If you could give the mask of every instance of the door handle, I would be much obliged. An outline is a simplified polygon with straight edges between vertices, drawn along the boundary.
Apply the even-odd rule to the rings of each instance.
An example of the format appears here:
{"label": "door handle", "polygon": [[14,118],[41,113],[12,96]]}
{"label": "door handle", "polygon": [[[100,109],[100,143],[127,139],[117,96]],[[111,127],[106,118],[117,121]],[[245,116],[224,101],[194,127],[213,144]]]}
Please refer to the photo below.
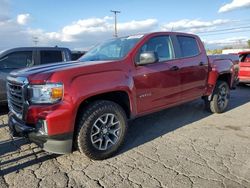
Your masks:
{"label": "door handle", "polygon": [[170,71],[176,71],[180,69],[178,66],[174,66],[170,68]]}
{"label": "door handle", "polygon": [[204,62],[200,62],[199,65],[200,66],[204,66],[206,64]]}

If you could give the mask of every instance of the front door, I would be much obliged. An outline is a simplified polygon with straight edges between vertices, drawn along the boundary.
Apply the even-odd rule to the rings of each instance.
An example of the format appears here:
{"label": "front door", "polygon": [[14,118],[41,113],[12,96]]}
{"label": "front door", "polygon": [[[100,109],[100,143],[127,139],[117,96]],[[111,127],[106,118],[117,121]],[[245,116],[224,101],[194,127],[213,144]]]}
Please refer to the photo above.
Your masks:
{"label": "front door", "polygon": [[[141,66],[137,66],[133,77],[136,91],[137,109],[138,113],[145,113],[166,107],[174,104],[179,102],[180,98],[180,84],[179,73],[176,68],[179,64],[179,60],[175,60],[171,39],[169,36],[158,36],[150,39],[142,46],[138,53],[137,57],[139,57],[141,53],[146,52],[154,52],[158,55],[159,61],[155,62],[156,63]],[[139,62],[139,59],[135,60]]]}

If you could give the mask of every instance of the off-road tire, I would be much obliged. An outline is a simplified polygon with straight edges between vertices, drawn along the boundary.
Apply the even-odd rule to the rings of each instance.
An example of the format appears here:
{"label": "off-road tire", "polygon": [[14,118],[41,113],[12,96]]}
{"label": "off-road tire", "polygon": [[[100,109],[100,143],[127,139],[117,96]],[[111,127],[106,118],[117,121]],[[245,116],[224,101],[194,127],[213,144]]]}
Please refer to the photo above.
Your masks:
{"label": "off-road tire", "polygon": [[[212,100],[209,101],[207,96],[205,99],[205,105],[207,110],[213,113],[222,113],[227,109],[229,101],[230,91],[228,83],[224,81],[218,80],[218,81],[213,92],[212,96]],[[222,101],[224,105],[221,105],[220,107],[220,102]],[[225,93],[222,97],[222,92],[223,94],[225,91]],[[223,100],[222,98],[223,96]]]}
{"label": "off-road tire", "polygon": [[[91,103],[83,110],[82,110],[81,114],[80,114],[77,122],[76,137],[77,146],[80,152],[85,154],[88,157],[95,160],[102,160],[113,156],[120,148],[124,141],[127,131],[127,120],[126,115],[124,111],[121,106],[111,101],[102,100],[98,100]],[[102,115],[109,114],[109,113],[114,114],[116,118],[120,123],[119,125],[121,128],[120,136],[115,145],[108,149],[103,151],[104,150],[98,150],[94,145],[92,142],[92,137],[91,136],[94,124]]]}

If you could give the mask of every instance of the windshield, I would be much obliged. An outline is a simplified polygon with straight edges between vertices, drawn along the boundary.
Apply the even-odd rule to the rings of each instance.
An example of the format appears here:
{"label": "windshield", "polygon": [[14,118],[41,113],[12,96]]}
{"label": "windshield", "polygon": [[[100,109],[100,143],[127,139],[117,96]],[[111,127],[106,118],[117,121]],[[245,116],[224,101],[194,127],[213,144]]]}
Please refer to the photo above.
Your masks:
{"label": "windshield", "polygon": [[98,45],[93,48],[88,52],[81,58],[80,57],[79,61],[95,61],[114,60],[119,60],[125,57],[128,53],[143,36],[144,35],[136,35],[138,36],[133,36],[120,38],[112,39]]}

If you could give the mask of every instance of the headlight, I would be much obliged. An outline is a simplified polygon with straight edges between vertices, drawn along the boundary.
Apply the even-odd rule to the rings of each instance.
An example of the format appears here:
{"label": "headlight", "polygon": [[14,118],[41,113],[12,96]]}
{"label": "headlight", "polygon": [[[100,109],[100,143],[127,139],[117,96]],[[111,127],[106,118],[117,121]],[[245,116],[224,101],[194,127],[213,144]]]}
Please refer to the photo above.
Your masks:
{"label": "headlight", "polygon": [[61,100],[63,97],[64,92],[63,91],[63,84],[59,83],[46,83],[48,84],[40,85],[32,85],[28,86],[28,90],[29,100],[32,104],[52,104],[57,102]]}

